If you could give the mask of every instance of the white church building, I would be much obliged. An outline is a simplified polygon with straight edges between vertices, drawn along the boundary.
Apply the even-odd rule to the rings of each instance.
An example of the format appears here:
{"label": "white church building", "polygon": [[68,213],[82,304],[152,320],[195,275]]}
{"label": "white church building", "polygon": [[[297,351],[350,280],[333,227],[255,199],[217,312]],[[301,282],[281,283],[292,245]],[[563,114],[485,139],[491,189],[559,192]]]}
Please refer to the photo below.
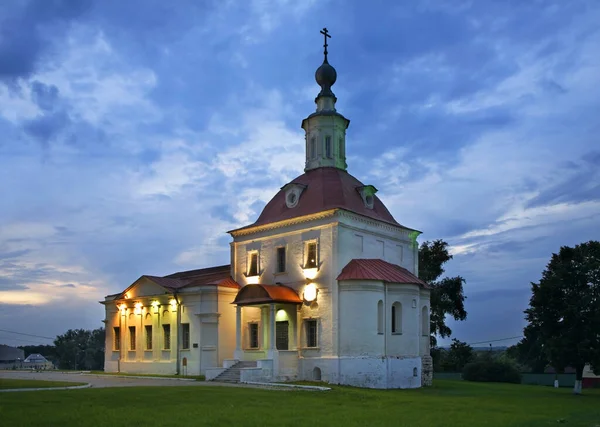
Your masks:
{"label": "white church building", "polygon": [[336,98],[331,89],[337,78],[336,70],[328,63],[326,42],[324,61],[314,75],[321,89],[316,99],[316,110],[301,122],[306,134],[306,157],[304,173],[281,187],[253,224],[230,231],[230,264],[176,273],[162,277],[143,275],[121,293],[105,297],[106,350],[105,372],[206,375],[207,380],[272,382],[298,380],[314,380],[372,388],[413,388],[431,384],[432,370],[429,337],[430,291],[427,284],[418,278],[418,231],[399,224],[379,198],[375,186],[364,184],[348,173],[346,161],[346,130],[350,122],[335,109]]}

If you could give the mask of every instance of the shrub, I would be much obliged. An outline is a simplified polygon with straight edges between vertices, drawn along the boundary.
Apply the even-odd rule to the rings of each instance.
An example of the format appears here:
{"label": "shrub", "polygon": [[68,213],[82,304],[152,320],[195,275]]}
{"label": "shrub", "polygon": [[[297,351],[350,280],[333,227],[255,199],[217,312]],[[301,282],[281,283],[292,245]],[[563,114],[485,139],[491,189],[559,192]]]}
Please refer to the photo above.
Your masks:
{"label": "shrub", "polygon": [[521,375],[514,365],[500,361],[493,361],[479,361],[466,364],[463,370],[463,379],[468,381],[489,382],[496,382],[521,383]]}

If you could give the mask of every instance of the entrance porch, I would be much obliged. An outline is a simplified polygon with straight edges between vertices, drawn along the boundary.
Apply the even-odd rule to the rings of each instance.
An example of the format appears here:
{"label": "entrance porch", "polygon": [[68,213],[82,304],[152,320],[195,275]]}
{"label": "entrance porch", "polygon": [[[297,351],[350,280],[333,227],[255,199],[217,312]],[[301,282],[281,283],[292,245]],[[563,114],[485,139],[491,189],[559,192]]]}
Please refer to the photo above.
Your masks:
{"label": "entrance porch", "polygon": [[[238,293],[233,303],[236,307],[236,345],[233,359],[225,360],[223,369],[219,372],[207,373],[207,379],[213,379],[222,374],[226,370],[231,368],[239,371],[240,382],[250,381],[267,382],[293,380],[298,378],[298,351],[301,341],[300,330],[301,321],[299,307],[303,302],[292,288],[282,285],[267,285],[253,284],[244,286]],[[255,362],[256,366],[246,363],[239,362]]]}

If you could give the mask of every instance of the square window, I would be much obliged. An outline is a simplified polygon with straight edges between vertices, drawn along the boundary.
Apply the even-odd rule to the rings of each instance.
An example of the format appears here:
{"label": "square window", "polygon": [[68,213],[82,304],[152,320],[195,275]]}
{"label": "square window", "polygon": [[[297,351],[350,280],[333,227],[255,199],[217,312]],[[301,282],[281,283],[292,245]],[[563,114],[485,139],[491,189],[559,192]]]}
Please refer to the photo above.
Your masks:
{"label": "square window", "polygon": [[134,326],[130,326],[129,329],[130,346],[130,350],[136,350],[136,329]]}
{"label": "square window", "polygon": [[306,328],[306,346],[310,348],[310,347],[314,348],[318,346],[317,333],[317,320],[308,320],[305,322]]}
{"label": "square window", "polygon": [[162,326],[163,328],[163,347],[165,350],[169,350],[171,346],[170,345],[171,338],[170,329],[170,324],[166,324]]}
{"label": "square window", "polygon": [[317,243],[315,242],[310,242],[306,244],[306,253],[307,255],[305,264],[305,268],[316,268],[317,266]]}
{"label": "square window", "polygon": [[150,325],[146,325],[145,328],[146,348],[146,350],[152,350],[153,345],[152,334],[152,326]]}
{"label": "square window", "polygon": [[182,349],[189,349],[190,345],[190,325],[187,323],[181,325],[182,327]]}
{"label": "square window", "polygon": [[254,349],[259,348],[259,332],[258,323],[250,323],[249,326],[249,348],[250,348]]}
{"label": "square window", "polygon": [[250,252],[249,255],[248,276],[257,276],[258,274],[258,253],[256,252]]}
{"label": "square window", "polygon": [[277,261],[276,272],[279,273],[284,273],[286,270],[286,248],[284,247],[278,247],[277,250]]}
{"label": "square window", "polygon": [[120,351],[121,341],[120,331],[120,327],[114,327],[113,330],[114,335],[113,348],[116,351]]}

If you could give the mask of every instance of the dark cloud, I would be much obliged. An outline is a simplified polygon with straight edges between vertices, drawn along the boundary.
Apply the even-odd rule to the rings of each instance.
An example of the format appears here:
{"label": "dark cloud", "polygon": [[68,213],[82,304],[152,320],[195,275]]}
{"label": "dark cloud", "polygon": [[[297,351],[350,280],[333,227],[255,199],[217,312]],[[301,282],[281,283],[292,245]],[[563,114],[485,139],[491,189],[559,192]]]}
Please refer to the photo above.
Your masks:
{"label": "dark cloud", "polygon": [[92,0],[31,0],[29,1],[13,1],[3,2],[0,14],[0,80],[7,82],[13,82],[20,78],[26,78],[33,73],[43,57],[50,49],[55,41],[62,38],[70,23],[84,14],[90,8]]}
{"label": "dark cloud", "polygon": [[528,207],[536,207],[561,203],[580,203],[595,200],[600,200],[600,151],[592,151],[587,153],[577,161],[573,161],[566,163],[564,169],[560,170],[556,170],[556,177],[565,177],[562,181],[543,191],[538,195],[528,202]]}
{"label": "dark cloud", "polygon": [[64,110],[55,112],[42,114],[33,119],[27,121],[23,123],[23,128],[26,134],[45,145],[56,139],[66,127],[70,126],[71,120],[68,114]]}
{"label": "dark cloud", "polygon": [[54,85],[47,85],[36,80],[31,83],[31,97],[33,102],[35,102],[38,107],[44,111],[50,111],[55,108],[59,98],[59,92],[58,88]]}

